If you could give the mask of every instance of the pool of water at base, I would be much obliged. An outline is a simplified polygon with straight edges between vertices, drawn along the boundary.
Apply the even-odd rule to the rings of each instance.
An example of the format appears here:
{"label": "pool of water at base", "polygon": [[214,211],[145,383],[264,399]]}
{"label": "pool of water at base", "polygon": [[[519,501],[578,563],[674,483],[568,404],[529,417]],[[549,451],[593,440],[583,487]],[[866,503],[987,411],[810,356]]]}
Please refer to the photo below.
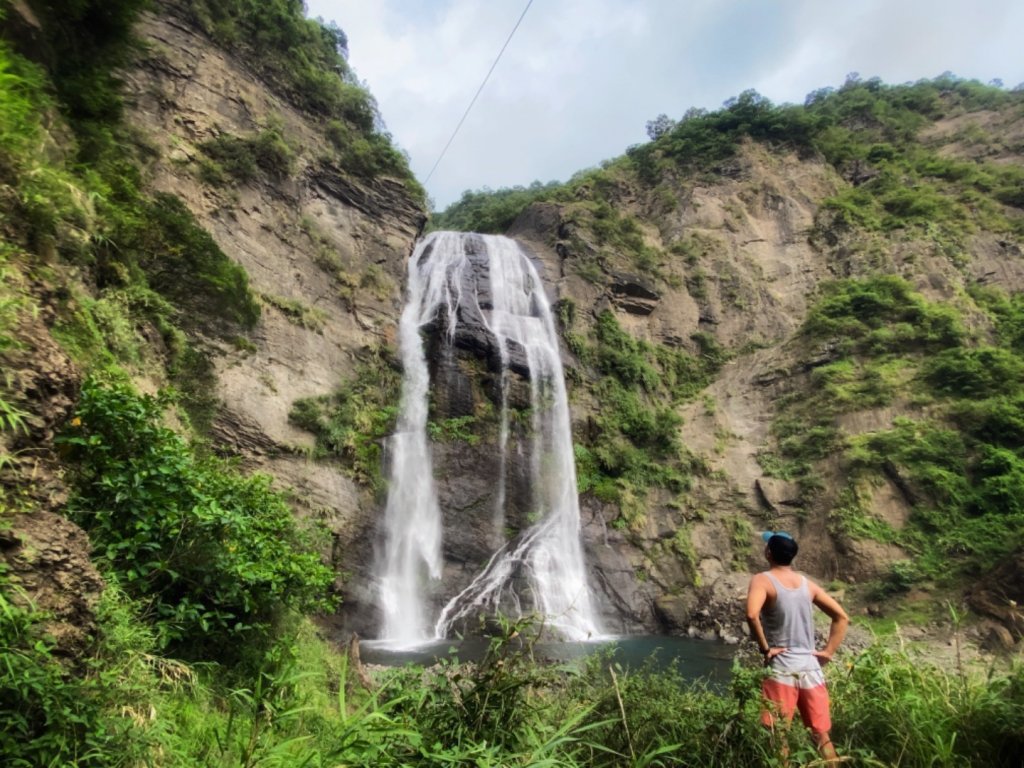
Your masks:
{"label": "pool of water at base", "polygon": [[[649,635],[633,635],[608,638],[587,642],[535,642],[532,656],[541,661],[567,664],[580,663],[593,654],[603,651],[611,652],[611,660],[624,668],[636,670],[649,663],[655,669],[665,669],[674,663],[685,678],[692,680],[704,679],[713,684],[723,684],[728,678],[736,647],[721,643],[684,637]],[[431,665],[443,659],[454,657],[461,661],[477,661],[485,655],[489,641],[485,638],[468,638],[461,640],[439,640],[413,648],[395,649],[380,641],[363,641],[360,645],[360,656],[363,663],[389,666],[401,666],[406,664]]]}

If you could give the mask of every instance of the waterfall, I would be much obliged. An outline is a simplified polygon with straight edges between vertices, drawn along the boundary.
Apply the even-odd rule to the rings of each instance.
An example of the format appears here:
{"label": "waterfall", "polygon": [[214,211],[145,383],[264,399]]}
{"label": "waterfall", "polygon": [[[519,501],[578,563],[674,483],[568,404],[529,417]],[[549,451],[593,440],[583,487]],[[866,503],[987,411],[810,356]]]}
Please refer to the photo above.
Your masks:
{"label": "waterfall", "polygon": [[[545,625],[570,640],[584,640],[601,634],[588,584],[580,534],[580,520],[567,398],[556,330],[543,285],[530,259],[509,238],[443,232],[431,234],[420,243],[409,262],[409,297],[400,322],[400,343],[404,374],[398,431],[390,442],[391,474],[384,524],[385,542],[379,577],[384,639],[397,644],[413,644],[447,636],[457,623],[480,612],[539,613]],[[503,542],[468,586],[446,602],[435,620],[427,622],[431,593],[441,575],[441,517],[426,431],[429,378],[421,328],[438,320],[443,312],[448,344],[453,342],[461,316],[468,313],[481,317],[496,346],[501,367],[500,462],[494,526],[503,529],[509,431],[507,387],[513,350],[528,372],[531,397],[530,463],[532,524],[513,539]],[[474,268],[486,268],[488,295],[482,298],[475,290]]]}
{"label": "waterfall", "polygon": [[[441,575],[441,517],[434,480],[432,459],[426,432],[428,409],[429,374],[420,329],[435,317],[442,302],[451,318],[461,297],[451,291],[461,286],[460,274],[465,262],[452,241],[456,237],[439,235],[433,240],[423,241],[411,258],[409,269],[409,298],[399,323],[399,345],[403,371],[400,411],[396,433],[389,439],[390,479],[384,518],[384,549],[379,578],[383,638],[398,646],[416,645],[433,636],[433,625],[427,616],[428,581],[438,581]],[[419,267],[429,246],[437,241],[436,256],[425,270]]]}

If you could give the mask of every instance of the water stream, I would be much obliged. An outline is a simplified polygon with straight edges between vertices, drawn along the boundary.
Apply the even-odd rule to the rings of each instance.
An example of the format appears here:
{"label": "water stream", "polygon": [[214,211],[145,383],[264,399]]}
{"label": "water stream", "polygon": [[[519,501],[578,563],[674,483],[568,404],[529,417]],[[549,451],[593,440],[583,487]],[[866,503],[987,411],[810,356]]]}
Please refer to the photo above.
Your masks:
{"label": "water stream", "polygon": [[[539,614],[546,628],[566,640],[581,641],[602,635],[587,577],[580,537],[580,520],[568,406],[557,335],[549,303],[536,269],[515,241],[503,237],[441,232],[423,238],[410,260],[408,301],[400,322],[400,350],[404,371],[398,428],[389,445],[391,475],[384,521],[385,544],[378,575],[383,621],[380,638],[395,647],[412,646],[447,637],[460,622],[479,613]],[[531,526],[499,545],[486,565],[465,589],[450,597],[437,614],[431,617],[431,595],[440,587],[442,512],[439,506],[426,427],[430,381],[422,329],[442,317],[449,345],[457,331],[461,307],[470,307],[482,318],[497,347],[501,362],[500,465],[493,526],[503,537],[509,432],[507,387],[512,353],[527,364],[531,401],[530,460]],[[466,271],[486,268],[487,295],[481,297],[475,288],[482,283]]]}
{"label": "water stream", "polygon": [[[609,660],[634,671],[644,668],[663,670],[674,666],[686,680],[706,680],[716,689],[724,689],[729,680],[736,647],[716,642],[684,637],[636,635],[619,637],[607,637],[599,642],[539,642],[529,647],[531,657],[540,661],[576,666],[594,654],[604,652],[610,655]],[[411,664],[429,666],[443,660],[478,661],[485,656],[490,641],[486,638],[468,638],[461,640],[439,640],[403,650],[388,649],[370,640],[361,645],[361,660],[368,664],[396,667]]]}

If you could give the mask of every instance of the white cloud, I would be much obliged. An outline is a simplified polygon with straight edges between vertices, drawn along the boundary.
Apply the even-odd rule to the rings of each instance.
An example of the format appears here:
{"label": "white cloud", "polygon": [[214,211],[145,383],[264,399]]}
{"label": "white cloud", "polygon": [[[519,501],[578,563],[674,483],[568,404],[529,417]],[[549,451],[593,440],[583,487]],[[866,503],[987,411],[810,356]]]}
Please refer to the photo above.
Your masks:
{"label": "white cloud", "polygon": [[[714,0],[535,0],[461,131],[427,187],[439,207],[448,204],[468,188],[497,187],[568,178],[573,172],[621,154],[628,145],[644,140],[644,123],[661,112],[678,117],[690,106],[712,107],[753,86],[773,101],[802,102],[805,94],[819,87],[840,85],[848,71],[897,83],[947,72],[986,81],[998,76],[1011,86],[1024,80],[1024,62],[1017,37],[1024,24],[1024,4],[1014,0]],[[349,35],[351,64],[369,86],[397,143],[410,153],[414,173],[424,179],[526,4],[524,0],[308,0],[309,14],[336,21]]]}

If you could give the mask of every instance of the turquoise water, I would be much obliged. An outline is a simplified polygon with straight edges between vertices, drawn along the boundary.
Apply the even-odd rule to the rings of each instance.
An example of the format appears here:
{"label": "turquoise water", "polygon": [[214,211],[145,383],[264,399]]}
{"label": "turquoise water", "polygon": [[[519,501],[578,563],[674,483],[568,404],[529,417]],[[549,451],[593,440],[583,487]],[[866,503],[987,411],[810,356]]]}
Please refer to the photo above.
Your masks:
{"label": "turquoise water", "polygon": [[[649,661],[658,670],[675,663],[684,677],[691,680],[706,679],[713,683],[725,681],[728,677],[736,647],[720,643],[681,637],[649,635],[637,635],[584,643],[580,642],[536,643],[533,649],[534,656],[539,660],[561,663],[579,662],[600,651],[609,651],[612,655],[612,660],[624,668],[637,669]],[[488,640],[480,638],[468,638],[461,641],[440,641],[412,649],[398,650],[382,648],[371,641],[364,641],[360,646],[361,659],[365,663],[392,666],[400,666],[408,663],[430,665],[442,659],[453,656],[462,661],[479,660],[486,651]]]}

